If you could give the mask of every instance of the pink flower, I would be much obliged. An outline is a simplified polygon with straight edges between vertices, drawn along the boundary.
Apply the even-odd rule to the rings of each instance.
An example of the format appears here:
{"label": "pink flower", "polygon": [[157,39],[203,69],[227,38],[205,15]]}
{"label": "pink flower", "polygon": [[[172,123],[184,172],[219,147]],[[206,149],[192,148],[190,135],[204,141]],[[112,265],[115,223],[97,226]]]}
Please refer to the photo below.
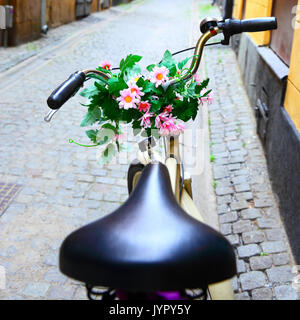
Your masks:
{"label": "pink flower", "polygon": [[194,77],[195,83],[196,81],[199,86],[201,84],[201,80],[199,75],[198,74],[194,74]]}
{"label": "pink flower", "polygon": [[141,112],[148,112],[151,106],[149,102],[148,104],[148,100],[146,101],[141,101],[138,106],[138,110]]}
{"label": "pink flower", "polygon": [[100,63],[100,67],[101,67],[108,70],[111,69],[111,63],[107,60],[105,60]]}
{"label": "pink flower", "polygon": [[135,94],[135,95],[139,101],[142,95],[143,97],[144,93],[140,90],[143,89],[137,86],[135,81],[133,80],[132,80],[127,83],[127,84],[129,88],[131,91],[131,93]]}
{"label": "pink flower", "polygon": [[[213,101],[213,94],[211,91],[209,94],[205,96],[200,98],[200,100],[202,103],[207,101],[210,105]],[[203,95],[208,91],[205,88],[201,90],[200,94]]]}
{"label": "pink flower", "polygon": [[167,112],[164,112],[156,116],[155,121],[155,127],[159,129],[160,127],[161,129],[161,124],[169,119],[169,116]]}
{"label": "pink flower", "polygon": [[185,126],[183,122],[183,121],[177,119],[174,121],[174,125],[173,130],[171,133],[174,135],[178,135],[183,132],[184,128],[185,130]]}
{"label": "pink flower", "polygon": [[142,127],[147,128],[151,127],[152,123],[150,120],[150,119],[153,115],[153,113],[146,112],[139,120],[141,120],[141,124],[140,124]]}
{"label": "pink flower", "polygon": [[123,108],[127,110],[131,108],[136,108],[136,104],[134,104],[139,102],[139,99],[137,99],[134,93],[132,93],[130,89],[125,89],[121,91],[120,92],[121,95],[118,99],[117,97],[117,101],[119,101],[119,108]]}
{"label": "pink flower", "polygon": [[169,105],[165,107],[164,112],[166,112],[170,113],[173,109],[172,105]]}
{"label": "pink flower", "polygon": [[168,75],[169,71],[166,67],[162,66],[163,67],[154,67],[153,71],[150,74],[151,78],[151,82],[156,84],[155,85],[157,88],[160,84],[161,85],[166,82],[168,78],[167,77],[167,73]]}
{"label": "pink flower", "polygon": [[183,132],[183,131],[185,128],[184,124],[180,119],[179,121],[176,117],[172,117],[172,115],[170,115],[168,119],[162,123],[160,124],[159,133],[161,136],[165,136],[170,134],[173,135],[178,135]]}
{"label": "pink flower", "polygon": [[125,141],[126,137],[126,133],[119,133],[121,134],[116,134],[115,136],[115,140],[119,142],[124,141]]}
{"label": "pink flower", "polygon": [[170,134],[174,129],[174,119],[171,118],[167,120],[162,123],[161,123],[159,131],[159,134],[162,136],[166,136]]}

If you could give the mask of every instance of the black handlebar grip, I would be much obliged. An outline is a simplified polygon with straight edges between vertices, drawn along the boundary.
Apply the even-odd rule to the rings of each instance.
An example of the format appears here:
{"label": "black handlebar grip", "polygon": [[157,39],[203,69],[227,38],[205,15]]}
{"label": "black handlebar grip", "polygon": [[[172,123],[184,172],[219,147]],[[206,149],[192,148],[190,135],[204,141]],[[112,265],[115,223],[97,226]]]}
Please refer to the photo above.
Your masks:
{"label": "black handlebar grip", "polygon": [[54,109],[58,109],[69,99],[70,99],[83,84],[85,80],[86,75],[82,72],[78,71],[73,74],[64,82],[56,89],[54,90],[47,100],[47,103],[50,108],[56,110]]}
{"label": "black handlebar grip", "polygon": [[224,33],[231,36],[231,35],[238,34],[244,32],[256,32],[270,30],[277,29],[277,21],[276,17],[268,17],[264,18],[258,18],[242,20],[234,19],[226,19],[222,24],[221,28],[223,29]]}

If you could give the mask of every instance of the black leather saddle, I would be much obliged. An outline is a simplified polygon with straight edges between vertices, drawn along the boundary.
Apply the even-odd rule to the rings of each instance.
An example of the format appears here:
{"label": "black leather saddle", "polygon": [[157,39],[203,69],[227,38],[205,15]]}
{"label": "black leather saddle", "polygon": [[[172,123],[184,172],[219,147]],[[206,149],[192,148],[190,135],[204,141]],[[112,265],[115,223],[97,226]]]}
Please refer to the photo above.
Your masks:
{"label": "black leather saddle", "polygon": [[235,255],[232,247],[225,237],[215,230],[193,218],[180,207],[175,198],[172,191],[169,174],[166,166],[161,163],[151,163],[145,167],[137,185],[126,202],[122,206],[112,213],[71,233],[61,245],[59,262],[61,272],[70,277],[88,284],[121,289],[121,290],[146,292],[179,290],[186,288],[198,288],[233,277],[236,273],[236,264]]}

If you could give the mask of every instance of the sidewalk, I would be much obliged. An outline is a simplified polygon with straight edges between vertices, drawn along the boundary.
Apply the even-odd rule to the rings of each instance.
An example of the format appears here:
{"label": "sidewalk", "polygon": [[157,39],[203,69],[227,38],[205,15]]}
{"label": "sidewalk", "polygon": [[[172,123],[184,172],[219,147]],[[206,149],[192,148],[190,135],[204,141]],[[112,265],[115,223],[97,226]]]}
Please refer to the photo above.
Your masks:
{"label": "sidewalk", "polygon": [[[230,47],[218,46],[207,48],[205,52],[207,76],[211,79],[210,85],[214,93],[214,103],[209,106],[210,120],[211,154],[216,158],[213,162],[214,183],[217,200],[217,209],[219,216],[220,230],[236,248],[238,275],[232,282],[237,299],[244,300],[295,300],[299,298],[291,283],[296,274],[292,272],[295,265],[281,219],[276,198],[272,191],[263,149],[256,133],[256,122],[241,77],[239,68],[235,54]],[[209,12],[210,16],[219,16],[219,11],[215,8]]]}

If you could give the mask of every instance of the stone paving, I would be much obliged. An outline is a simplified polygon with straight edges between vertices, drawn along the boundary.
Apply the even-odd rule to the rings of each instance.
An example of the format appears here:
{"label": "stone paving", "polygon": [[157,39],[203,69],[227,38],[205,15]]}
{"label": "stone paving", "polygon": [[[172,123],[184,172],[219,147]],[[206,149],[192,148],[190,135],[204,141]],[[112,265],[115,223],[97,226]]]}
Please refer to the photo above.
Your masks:
{"label": "stone paving", "polygon": [[[166,47],[173,52],[190,46],[189,39],[191,32],[199,27],[190,25],[193,7],[198,0],[172,1],[147,0],[135,1],[136,5],[113,9],[117,19],[107,22],[101,12],[90,17],[101,17],[98,30],[84,37],[70,49],[47,59],[44,64],[28,73],[19,73],[19,79],[8,88],[0,88],[0,139],[0,182],[23,184],[22,190],[0,219],[0,265],[6,268],[6,290],[0,290],[0,299],[86,299],[85,289],[81,284],[62,275],[58,269],[58,250],[63,239],[75,229],[97,219],[113,210],[127,198],[126,178],[127,162],[100,166],[96,162],[96,150],[70,145],[68,139],[88,144],[84,131],[79,125],[86,111],[78,104],[85,101],[80,97],[72,98],[56,115],[50,124],[44,123],[43,118],[47,111],[46,100],[53,88],[76,70],[97,66],[101,60],[110,59],[115,66],[128,52],[144,55],[144,66],[159,60]],[[210,106],[211,152],[217,157],[213,164],[221,232],[236,246],[239,275],[232,282],[238,299],[296,299],[296,294],[290,284],[292,277],[291,271],[292,259],[279,217],[278,208],[270,187],[264,156],[255,131],[254,119],[241,81],[235,57],[230,48],[209,48],[205,65],[212,80],[211,87],[215,88],[215,103]],[[68,28],[72,28],[75,36],[76,26],[82,27],[82,21],[77,21],[68,26],[63,26],[51,31],[59,37],[66,36]],[[129,156],[135,158],[134,150]],[[217,56],[213,63],[211,56]]]}
{"label": "stone paving", "polygon": [[[173,52],[189,46],[189,36],[192,29],[198,32],[198,26],[191,27],[190,22],[193,0],[183,2],[179,0],[171,1],[149,0],[145,1],[133,1],[132,5],[113,8],[116,18],[109,21],[103,18],[103,23],[99,22],[99,29],[81,39],[71,48],[45,58],[41,66],[26,73],[19,71],[17,80],[8,86],[0,89],[0,140],[0,182],[23,184],[23,188],[13,202],[0,218],[0,265],[6,268],[6,290],[0,290],[0,299],[86,299],[86,289],[78,282],[67,278],[58,271],[58,250],[63,239],[72,231],[110,212],[120,205],[127,197],[126,172],[129,164],[114,164],[99,166],[96,161],[96,150],[92,148],[84,148],[68,143],[68,138],[84,144],[90,144],[84,130],[79,125],[85,113],[85,108],[78,103],[85,102],[83,98],[78,96],[71,99],[55,116],[49,125],[42,120],[48,111],[46,100],[51,91],[74,71],[98,66],[101,60],[110,59],[113,66],[117,66],[120,60],[129,53],[135,53],[144,56],[142,66],[146,66],[155,61],[160,61],[164,51],[168,49]],[[135,158],[135,152],[131,152],[129,156]],[[58,27],[55,31],[63,34]],[[101,17],[101,12],[96,14]]]}
{"label": "stone paving", "polygon": [[77,34],[79,30],[83,30],[89,28],[94,25],[98,23],[112,18],[119,14],[121,10],[122,11],[127,10],[136,5],[136,2],[123,6],[113,7],[108,10],[101,11],[88,16],[76,21],[60,26],[56,28],[50,28],[47,35],[41,35],[41,38],[15,47],[7,47],[9,48],[0,47],[0,73],[14,66],[19,63],[28,59],[46,50],[51,46],[61,44],[66,38]]}
{"label": "stone paving", "polygon": [[[262,146],[256,133],[256,125],[253,111],[249,103],[242,81],[236,57],[230,47],[208,47],[205,54],[207,75],[212,79],[210,85],[214,92],[214,102],[209,107],[209,117],[211,144],[211,153],[215,158],[213,165],[214,183],[217,200],[217,208],[221,231],[235,247],[237,259],[238,275],[232,281],[237,300],[296,300],[300,297],[291,285],[296,275],[291,268],[295,265],[281,220],[277,201],[271,187],[267,169],[267,165]],[[212,16],[218,16],[218,9],[211,9]]]}

